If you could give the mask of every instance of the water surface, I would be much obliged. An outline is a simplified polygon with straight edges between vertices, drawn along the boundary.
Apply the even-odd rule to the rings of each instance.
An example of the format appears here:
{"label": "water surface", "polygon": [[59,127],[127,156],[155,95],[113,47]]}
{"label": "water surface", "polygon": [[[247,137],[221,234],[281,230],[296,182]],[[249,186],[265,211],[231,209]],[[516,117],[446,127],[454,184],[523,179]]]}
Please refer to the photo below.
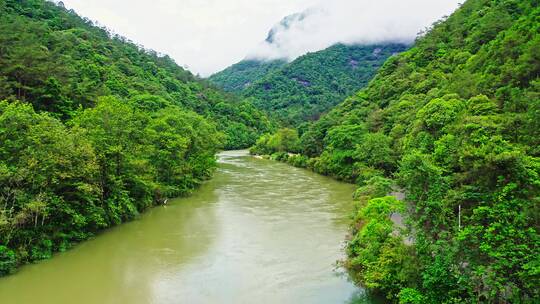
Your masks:
{"label": "water surface", "polygon": [[363,293],[335,270],[335,262],[343,257],[342,247],[352,206],[351,201],[352,186],[280,163],[249,157],[245,151],[229,151],[219,155],[220,166],[213,179],[197,190],[193,196],[170,201],[168,206],[155,208],[142,215],[140,219],[109,230],[92,240],[83,243],[46,261],[24,267],[15,275],[0,279],[0,303],[135,303],[184,303],[188,304],[227,303],[271,303],[292,304],[369,303],[363,297]]}

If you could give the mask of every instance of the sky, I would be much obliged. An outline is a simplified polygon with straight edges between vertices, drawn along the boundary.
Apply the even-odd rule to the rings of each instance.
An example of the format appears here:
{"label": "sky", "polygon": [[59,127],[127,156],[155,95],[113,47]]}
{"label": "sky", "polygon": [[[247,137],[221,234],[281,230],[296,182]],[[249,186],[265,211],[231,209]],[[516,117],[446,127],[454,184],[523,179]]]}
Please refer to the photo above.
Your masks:
{"label": "sky", "polygon": [[[194,73],[206,77],[227,67],[247,57],[264,59],[285,58],[291,60],[310,51],[320,50],[339,42],[346,43],[373,43],[389,41],[412,42],[418,32],[443,16],[448,15],[457,8],[459,0],[189,0],[62,0],[66,7],[74,9],[79,15],[86,17],[141,45],[172,57],[180,65],[186,67]],[[287,27],[277,25],[284,17],[296,13],[303,13],[304,17]],[[276,30],[274,43],[264,42],[271,28]]]}

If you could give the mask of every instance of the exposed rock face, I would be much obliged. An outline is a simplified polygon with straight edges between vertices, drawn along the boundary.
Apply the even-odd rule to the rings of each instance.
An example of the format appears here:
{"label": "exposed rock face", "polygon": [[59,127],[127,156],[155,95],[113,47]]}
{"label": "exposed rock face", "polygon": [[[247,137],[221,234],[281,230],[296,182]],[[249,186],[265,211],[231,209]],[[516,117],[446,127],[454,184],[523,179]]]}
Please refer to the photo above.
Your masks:
{"label": "exposed rock face", "polygon": [[309,81],[298,78],[293,78],[295,81],[305,87],[307,87],[311,86],[311,82]]}

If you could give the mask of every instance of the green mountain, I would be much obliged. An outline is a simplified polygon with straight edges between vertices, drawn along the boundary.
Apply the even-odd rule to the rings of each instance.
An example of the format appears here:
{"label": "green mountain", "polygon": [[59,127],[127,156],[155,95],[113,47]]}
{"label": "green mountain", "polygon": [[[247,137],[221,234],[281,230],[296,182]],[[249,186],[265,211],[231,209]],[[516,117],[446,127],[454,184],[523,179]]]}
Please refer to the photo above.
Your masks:
{"label": "green mountain", "polygon": [[283,61],[260,62],[256,61],[243,61],[211,77],[211,81],[225,88],[234,87],[238,88],[243,87],[241,95],[252,100],[253,104],[267,113],[285,125],[297,125],[307,120],[315,120],[352,93],[365,86],[388,57],[405,50],[406,46],[399,44],[370,45],[368,46],[338,44],[324,50],[304,55],[287,64],[283,65]]}
{"label": "green mountain", "polygon": [[267,130],[269,124],[264,115],[250,105],[222,92],[178,66],[170,57],[146,50],[123,37],[110,33],[107,29],[96,27],[92,22],[54,4],[36,0],[20,1],[5,0],[0,2],[1,7],[0,36],[0,99],[28,101],[39,111],[47,111],[62,119],[69,119],[78,107],[92,107],[100,96],[115,96],[127,101],[170,104],[194,111],[217,123],[219,129],[228,135],[227,148],[239,148],[249,146],[260,132]]}
{"label": "green mountain", "polygon": [[[346,100],[318,121],[298,130],[299,136],[291,130],[282,130],[274,135],[261,138],[254,150],[269,153],[279,151],[300,151],[304,156],[290,156],[289,162],[311,168],[318,172],[358,183],[359,208],[348,244],[346,265],[355,281],[397,303],[538,303],[540,296],[540,127],[540,9],[538,1],[494,0],[468,0],[450,17],[439,22],[409,50],[388,60],[367,87]],[[405,196],[404,204],[387,194],[393,191]],[[396,226],[396,213],[404,216],[405,227]],[[280,154],[280,158],[288,159],[287,154]]]}
{"label": "green mountain", "polygon": [[77,242],[92,236],[104,229],[137,217],[139,213],[169,197],[187,195],[211,175],[216,165],[215,153],[222,148],[239,148],[248,146],[270,126],[267,117],[249,103],[223,93],[180,67],[170,58],[142,48],[93,24],[60,5],[42,0],[0,0],[0,276],[12,272],[23,263],[50,257],[53,252],[65,250]]}
{"label": "green mountain", "polygon": [[229,67],[222,71],[212,75],[207,79],[212,83],[221,88],[229,92],[239,93],[254,82],[262,78],[266,75],[275,71],[287,64],[287,61],[283,60],[267,60],[245,59]]}
{"label": "green mountain", "polygon": [[[245,59],[219,72],[212,75],[208,78],[210,82],[229,92],[239,93],[256,81],[273,72],[280,69],[288,63],[286,59]],[[301,13],[296,13],[284,18],[269,31],[265,43],[276,45],[275,36],[280,31],[289,29],[291,24],[303,21],[305,14]]]}
{"label": "green mountain", "polygon": [[406,49],[405,45],[395,44],[362,46],[338,44],[324,50],[304,55],[295,60],[280,70],[266,76],[245,89],[244,96],[254,98],[253,102],[255,106],[270,113],[285,124],[290,125],[296,125],[307,120],[314,120],[337,104],[352,93],[365,86],[374,75],[378,68],[385,62],[387,58]]}

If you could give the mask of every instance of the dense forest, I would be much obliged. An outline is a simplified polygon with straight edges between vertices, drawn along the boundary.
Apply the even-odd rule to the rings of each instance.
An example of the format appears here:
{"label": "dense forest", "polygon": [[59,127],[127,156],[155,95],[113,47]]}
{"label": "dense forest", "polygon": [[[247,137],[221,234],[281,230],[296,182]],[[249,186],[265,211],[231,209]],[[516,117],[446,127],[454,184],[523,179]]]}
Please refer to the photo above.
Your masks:
{"label": "dense forest", "polygon": [[207,79],[212,83],[228,92],[240,93],[247,87],[256,81],[262,78],[266,75],[278,70],[288,63],[286,60],[279,59],[273,60],[245,59],[229,67],[224,70],[214,74]]}
{"label": "dense forest", "polygon": [[175,105],[195,112],[217,123],[218,129],[226,134],[226,148],[239,148],[246,147],[253,143],[259,133],[268,130],[270,124],[264,115],[249,103],[223,93],[180,67],[169,57],[141,47],[105,29],[93,25],[93,21],[78,17],[76,13],[42,0],[27,0],[23,1],[1,0],[0,5],[1,18],[0,23],[0,99],[18,100],[32,103],[36,111],[46,111],[64,121],[70,119],[79,106],[85,108],[93,106],[99,96],[114,96],[127,102],[143,104],[150,108],[168,105]]}
{"label": "dense forest", "polygon": [[282,61],[272,61],[258,65],[248,62],[239,63],[211,77],[211,81],[225,88],[244,86],[239,94],[251,100],[256,107],[263,110],[284,125],[295,126],[309,120],[314,120],[347,97],[365,86],[373,77],[378,69],[385,61],[389,57],[406,49],[406,45],[398,44],[364,45],[350,45],[338,44],[324,50],[306,54],[285,65],[279,66]]}
{"label": "dense forest", "polygon": [[271,127],[269,120],[249,103],[223,93],[180,67],[170,58],[142,48],[100,27],[59,5],[42,0],[1,0],[0,8],[0,275],[10,273],[23,263],[49,257],[56,251],[61,251],[103,229],[131,219],[147,208],[168,198],[187,194],[211,175],[215,167],[215,153],[222,148],[240,148],[250,146],[259,135]]}
{"label": "dense forest", "polygon": [[[172,197],[188,195],[212,175],[216,167],[216,153],[222,149],[250,148],[252,154],[269,155],[274,159],[357,185],[354,212],[343,265],[355,283],[393,303],[407,304],[470,303],[540,303],[540,4],[538,0],[467,0],[452,15],[437,22],[418,37],[412,46],[394,43],[371,45],[336,45],[321,51],[306,54],[291,62],[245,60],[203,81],[178,65],[171,58],[142,47],[57,4],[43,0],[0,0],[0,276],[9,274],[25,263],[44,259],[106,229],[138,217],[141,212]],[[284,24],[303,18],[301,14],[287,17]]]}
{"label": "dense forest", "polygon": [[[358,184],[357,197],[358,207],[347,248],[345,265],[356,282],[396,303],[538,303],[540,298],[540,124],[540,5],[536,0],[468,0],[451,16],[434,24],[430,30],[419,38],[411,49],[388,60],[367,87],[346,100],[316,122],[261,137],[252,149],[253,153],[274,154],[274,158]],[[398,225],[392,219],[401,214],[406,225]],[[395,199],[405,195],[403,202]]]}

